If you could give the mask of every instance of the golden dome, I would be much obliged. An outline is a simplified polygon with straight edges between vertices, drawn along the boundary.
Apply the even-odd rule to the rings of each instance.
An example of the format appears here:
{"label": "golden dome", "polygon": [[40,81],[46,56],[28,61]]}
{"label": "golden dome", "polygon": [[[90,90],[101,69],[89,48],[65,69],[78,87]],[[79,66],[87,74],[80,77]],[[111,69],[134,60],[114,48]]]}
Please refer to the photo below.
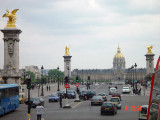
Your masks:
{"label": "golden dome", "polygon": [[117,52],[115,56],[113,57],[116,58],[124,58],[124,56],[121,52],[119,45],[118,44]]}

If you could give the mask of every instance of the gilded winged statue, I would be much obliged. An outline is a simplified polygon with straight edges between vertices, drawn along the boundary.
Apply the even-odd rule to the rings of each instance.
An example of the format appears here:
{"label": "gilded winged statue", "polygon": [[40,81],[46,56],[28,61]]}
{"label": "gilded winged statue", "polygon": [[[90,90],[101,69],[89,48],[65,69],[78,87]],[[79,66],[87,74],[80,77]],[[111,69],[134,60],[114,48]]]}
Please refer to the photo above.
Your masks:
{"label": "gilded winged statue", "polygon": [[65,55],[70,55],[69,51],[69,47],[67,45],[65,48]]}
{"label": "gilded winged statue", "polygon": [[10,19],[7,21],[6,29],[7,28],[15,28],[16,27],[15,22],[16,24],[16,12],[20,9],[15,9],[11,12],[8,10],[5,11],[8,12],[1,17],[6,17]]}
{"label": "gilded winged statue", "polygon": [[151,45],[152,46],[147,46],[148,52],[146,53],[152,53],[152,50],[153,46]]}

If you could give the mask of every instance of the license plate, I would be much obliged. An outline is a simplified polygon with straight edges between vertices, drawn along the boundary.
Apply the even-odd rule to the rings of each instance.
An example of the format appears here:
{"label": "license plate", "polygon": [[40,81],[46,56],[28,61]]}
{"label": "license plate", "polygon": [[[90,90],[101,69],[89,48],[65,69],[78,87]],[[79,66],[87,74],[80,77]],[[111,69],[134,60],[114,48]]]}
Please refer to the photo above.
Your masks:
{"label": "license plate", "polygon": [[117,97],[119,96],[114,96]]}
{"label": "license plate", "polygon": [[97,103],[99,102],[94,102]]}
{"label": "license plate", "polygon": [[147,117],[147,115],[142,115],[142,117]]}
{"label": "license plate", "polygon": [[109,109],[110,108],[106,108],[104,109],[108,111]]}
{"label": "license plate", "polygon": [[112,102],[115,104],[117,104],[117,102]]}

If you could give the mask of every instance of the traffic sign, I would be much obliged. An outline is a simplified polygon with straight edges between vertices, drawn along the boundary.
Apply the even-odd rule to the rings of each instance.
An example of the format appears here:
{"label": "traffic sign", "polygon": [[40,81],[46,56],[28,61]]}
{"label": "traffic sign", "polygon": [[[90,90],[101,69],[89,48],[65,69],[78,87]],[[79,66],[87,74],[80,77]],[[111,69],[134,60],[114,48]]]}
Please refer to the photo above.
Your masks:
{"label": "traffic sign", "polygon": [[75,86],[78,87],[79,87],[79,83],[76,83]]}
{"label": "traffic sign", "polygon": [[65,88],[69,88],[69,84],[64,84],[64,86]]}

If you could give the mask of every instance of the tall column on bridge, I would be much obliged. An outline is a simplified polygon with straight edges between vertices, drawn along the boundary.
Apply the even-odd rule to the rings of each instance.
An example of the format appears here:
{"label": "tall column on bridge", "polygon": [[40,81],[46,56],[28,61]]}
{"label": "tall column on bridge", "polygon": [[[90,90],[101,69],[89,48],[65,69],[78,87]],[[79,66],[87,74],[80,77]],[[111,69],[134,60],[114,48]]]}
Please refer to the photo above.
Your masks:
{"label": "tall column on bridge", "polygon": [[145,54],[146,58],[146,71],[147,69],[146,74],[148,75],[154,73],[154,55],[156,55],[152,53],[152,50],[153,46],[152,45],[147,47],[148,51],[146,55]]}
{"label": "tall column on bridge", "polygon": [[73,56],[70,56],[69,49],[69,48],[67,45],[65,48],[65,55],[63,56],[64,58],[64,76],[69,78],[70,81],[71,75],[71,57]]}
{"label": "tall column on bridge", "polygon": [[10,13],[7,9],[7,13],[2,16],[5,17],[9,18],[9,19],[5,28],[0,31],[4,34],[3,42],[4,40],[4,64],[2,76],[4,83],[10,84],[13,83],[18,83],[20,82],[19,79],[21,75],[20,76],[19,65],[19,44],[20,38],[19,40],[19,35],[22,31],[21,30],[16,28],[15,24],[16,20],[16,16],[15,13],[16,13],[18,9],[16,9],[11,12]]}

